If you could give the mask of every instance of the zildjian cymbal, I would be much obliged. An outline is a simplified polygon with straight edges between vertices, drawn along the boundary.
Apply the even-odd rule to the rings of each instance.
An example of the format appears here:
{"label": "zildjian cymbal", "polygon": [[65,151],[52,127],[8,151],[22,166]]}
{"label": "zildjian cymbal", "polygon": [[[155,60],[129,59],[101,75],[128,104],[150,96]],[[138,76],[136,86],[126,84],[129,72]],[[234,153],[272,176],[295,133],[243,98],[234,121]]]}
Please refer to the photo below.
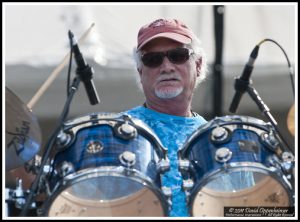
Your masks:
{"label": "zildjian cymbal", "polygon": [[295,104],[293,104],[290,109],[288,113],[287,120],[287,125],[290,132],[294,137],[295,135]]}
{"label": "zildjian cymbal", "polygon": [[5,141],[6,145],[5,154],[5,163],[6,171],[16,168],[22,165],[33,158],[38,152],[40,148],[41,142],[41,132],[39,124],[37,119],[25,104],[10,90],[6,86],[5,99]]}

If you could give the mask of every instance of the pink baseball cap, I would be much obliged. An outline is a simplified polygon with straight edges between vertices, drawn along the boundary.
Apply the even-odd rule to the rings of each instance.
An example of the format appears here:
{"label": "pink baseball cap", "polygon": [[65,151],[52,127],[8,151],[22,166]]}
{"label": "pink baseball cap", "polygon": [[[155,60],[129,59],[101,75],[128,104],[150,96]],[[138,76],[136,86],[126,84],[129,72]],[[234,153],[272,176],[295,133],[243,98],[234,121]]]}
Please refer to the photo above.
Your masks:
{"label": "pink baseball cap", "polygon": [[193,36],[192,31],[183,23],[182,22],[175,19],[157,19],[151,23],[141,27],[138,34],[138,41],[137,50],[141,49],[144,46],[149,42],[154,39],[161,37],[168,38],[173,40],[184,44],[188,44],[191,43]]}

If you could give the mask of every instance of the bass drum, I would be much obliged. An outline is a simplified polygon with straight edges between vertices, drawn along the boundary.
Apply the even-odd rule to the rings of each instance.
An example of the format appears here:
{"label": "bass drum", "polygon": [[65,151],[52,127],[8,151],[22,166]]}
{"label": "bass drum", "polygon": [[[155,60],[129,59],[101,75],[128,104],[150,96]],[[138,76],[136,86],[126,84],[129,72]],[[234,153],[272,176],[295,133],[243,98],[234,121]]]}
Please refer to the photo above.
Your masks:
{"label": "bass drum", "polygon": [[199,128],[186,142],[182,149],[178,151],[179,163],[179,169],[184,177],[183,186],[187,193],[189,210],[191,215],[201,217],[205,216],[212,217],[224,216],[224,207],[260,206],[279,207],[293,206],[292,187],[286,176],[281,169],[282,161],[277,157],[276,153],[278,146],[278,142],[274,137],[271,125],[267,124],[261,120],[245,116],[226,116],[216,118]]}
{"label": "bass drum", "polygon": [[165,149],[156,135],[141,121],[126,115],[99,113],[94,113],[65,122],[63,129],[58,138],[60,152],[56,153],[53,163],[53,171],[49,181],[50,188],[52,193],[40,211],[44,215],[53,217],[60,216],[66,217],[83,216],[90,217],[117,216],[121,217],[126,216],[167,216],[169,207],[168,198],[162,190],[161,179],[162,174],[169,169],[169,163]]}

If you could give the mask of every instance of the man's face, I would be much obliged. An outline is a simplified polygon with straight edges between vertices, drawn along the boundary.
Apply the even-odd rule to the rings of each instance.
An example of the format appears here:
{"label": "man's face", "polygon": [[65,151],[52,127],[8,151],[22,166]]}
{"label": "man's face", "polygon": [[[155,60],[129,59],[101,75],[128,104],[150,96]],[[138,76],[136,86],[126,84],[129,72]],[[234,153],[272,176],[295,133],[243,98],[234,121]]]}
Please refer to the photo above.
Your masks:
{"label": "man's face", "polygon": [[[175,64],[169,61],[169,59],[165,56],[162,64],[157,67],[152,68],[145,66],[143,63],[140,70],[139,70],[141,81],[143,87],[144,93],[147,99],[155,101],[163,99],[191,99],[195,85],[197,74],[201,67],[201,61],[196,61],[190,55],[190,59],[185,62],[181,64]],[[159,38],[152,41],[145,46],[142,50],[142,54],[150,52],[165,52],[169,50],[183,47],[183,44],[174,41],[169,39],[163,38]]]}

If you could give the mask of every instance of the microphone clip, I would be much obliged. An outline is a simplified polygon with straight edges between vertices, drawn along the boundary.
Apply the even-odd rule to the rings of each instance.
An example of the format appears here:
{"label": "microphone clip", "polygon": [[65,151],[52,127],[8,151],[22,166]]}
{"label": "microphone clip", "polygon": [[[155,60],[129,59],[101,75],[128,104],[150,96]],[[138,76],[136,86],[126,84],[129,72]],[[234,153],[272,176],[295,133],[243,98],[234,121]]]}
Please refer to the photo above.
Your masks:
{"label": "microphone clip", "polygon": [[244,93],[246,92],[249,86],[249,84],[252,85],[252,81],[251,79],[248,81],[243,80],[240,78],[236,77],[235,80],[235,82],[234,87],[237,92]]}
{"label": "microphone clip", "polygon": [[83,82],[85,82],[90,81],[93,77],[94,71],[92,67],[87,64],[86,64],[84,68],[77,66],[76,73],[78,77],[79,75],[80,80]]}

